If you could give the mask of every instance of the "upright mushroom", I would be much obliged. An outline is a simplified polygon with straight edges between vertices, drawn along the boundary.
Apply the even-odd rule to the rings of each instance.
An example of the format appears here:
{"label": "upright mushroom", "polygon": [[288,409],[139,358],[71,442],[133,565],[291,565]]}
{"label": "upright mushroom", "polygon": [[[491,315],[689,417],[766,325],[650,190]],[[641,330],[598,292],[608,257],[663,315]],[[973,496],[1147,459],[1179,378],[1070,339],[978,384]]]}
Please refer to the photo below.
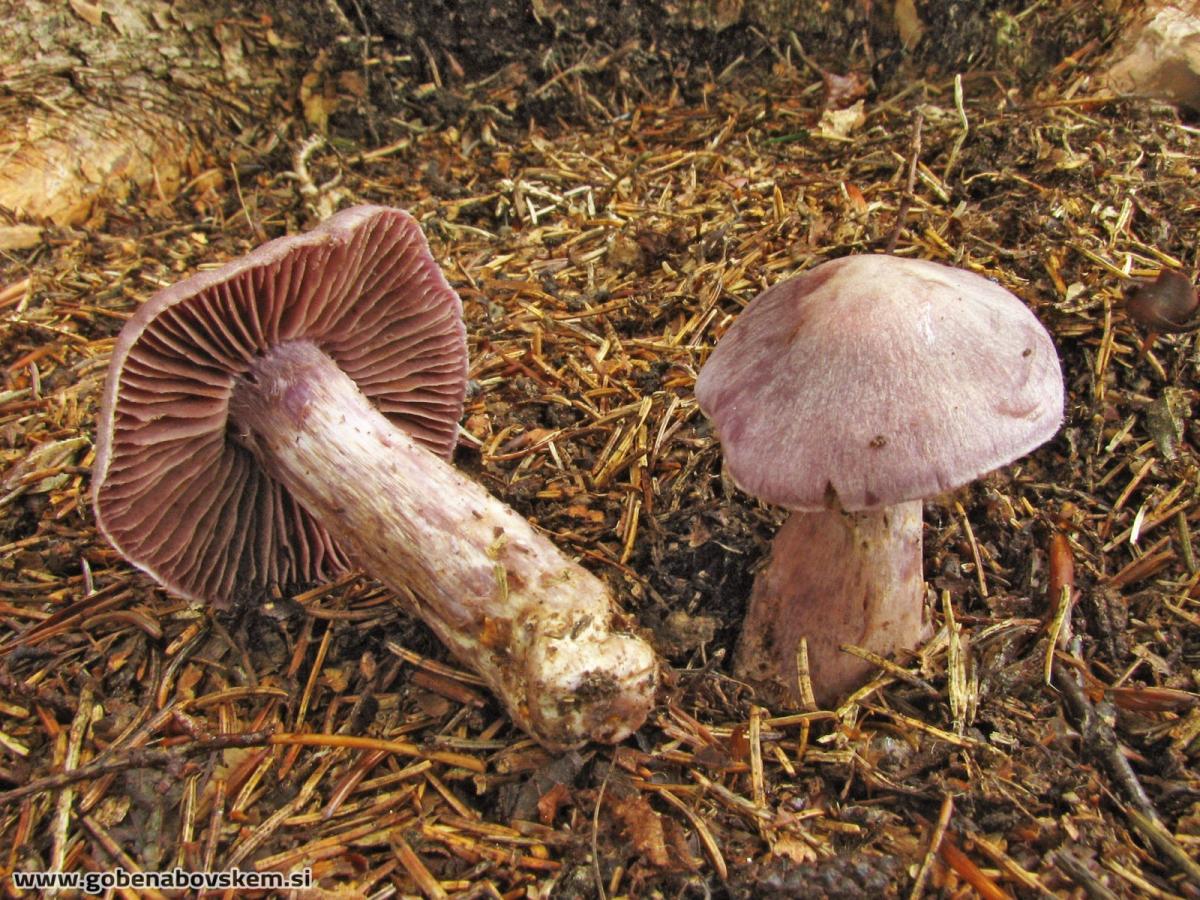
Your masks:
{"label": "upright mushroom", "polygon": [[743,491],[794,511],[775,539],[768,564],[756,579],[735,657],[735,672],[790,702],[798,700],[797,649],[806,637],[814,694],[825,705],[862,683],[874,667],[838,648],[853,643],[883,655],[918,644],[925,634],[921,499],[959,486],[1032,450],[1055,434],[1063,413],[1063,382],[1053,342],[1028,308],[1010,293],[980,275],[930,262],[880,255],[858,255],[830,261],[768,289],[751,302],[720,341],[700,373],[695,390],[700,406],[715,423],[729,471]]}
{"label": "upright mushroom", "polygon": [[592,740],[617,741],[640,726],[652,703],[658,666],[647,643],[614,630],[612,598],[599,580],[562,554],[529,523],[446,463],[456,440],[466,383],[467,362],[460,301],[439,270],[415,221],[401,210],[364,206],[341,211],[307,234],[278,239],[221,268],[195,275],[159,293],[138,310],[117,338],[99,415],[93,490],[98,527],[127,558],[180,596],[219,604],[331,575],[353,560],[401,596],[459,658],[483,676],[521,726],[552,750]]}

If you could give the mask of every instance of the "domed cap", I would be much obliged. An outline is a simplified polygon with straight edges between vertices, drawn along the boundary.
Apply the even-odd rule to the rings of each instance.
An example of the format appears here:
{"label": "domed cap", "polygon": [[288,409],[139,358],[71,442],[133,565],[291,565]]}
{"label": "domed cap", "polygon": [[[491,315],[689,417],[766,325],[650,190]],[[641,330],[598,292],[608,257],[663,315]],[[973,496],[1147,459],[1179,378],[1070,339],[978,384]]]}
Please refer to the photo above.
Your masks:
{"label": "domed cap", "polygon": [[980,275],[930,262],[883,255],[857,255],[830,261],[768,289],[749,304],[721,340],[700,373],[695,389],[700,406],[715,423],[729,469],[740,488],[768,502],[799,510],[863,510],[933,495],[959,486],[1032,450],[1053,436],[1061,422],[1064,398],[1062,376],[1053,342],[1029,309],[1017,297]]}
{"label": "domed cap", "polygon": [[236,379],[278,342],[310,340],[328,354],[388,418],[434,452],[448,457],[454,447],[466,389],[467,359],[461,302],[442,274],[416,221],[401,210],[363,205],[340,212],[306,234],[275,239],[223,267],[192,276],[154,295],[127,323],[116,340],[98,418],[93,500],[99,529],[123,555],[174,592],[189,599],[228,603],[238,593],[252,597],[268,587],[319,580],[347,567],[346,557],[328,534],[286,490],[262,471],[253,455],[230,436],[228,404]]}

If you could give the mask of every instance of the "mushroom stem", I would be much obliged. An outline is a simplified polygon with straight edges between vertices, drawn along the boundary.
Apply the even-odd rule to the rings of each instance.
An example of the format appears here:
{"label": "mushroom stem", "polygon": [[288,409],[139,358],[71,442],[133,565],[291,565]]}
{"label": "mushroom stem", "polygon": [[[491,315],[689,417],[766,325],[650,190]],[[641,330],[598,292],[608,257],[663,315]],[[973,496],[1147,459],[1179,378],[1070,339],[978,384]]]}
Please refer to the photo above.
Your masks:
{"label": "mushroom stem", "polygon": [[481,674],[520,725],[547,747],[558,751],[592,740],[616,742],[638,729],[652,706],[658,668],[652,649],[639,637],[613,630],[614,603],[603,582],[564,555],[523,518],[388,421],[326,353],[308,341],[294,341],[276,346],[237,381],[229,404],[234,434],[370,574],[400,595],[461,661]]}
{"label": "mushroom stem", "polygon": [[761,686],[776,699],[798,705],[801,698],[798,683],[797,652],[801,638],[806,638],[812,688],[817,705],[828,707],[862,684],[877,667],[838,648],[851,643],[883,656],[919,644],[928,634],[922,571],[922,503],[915,500],[873,510],[849,513],[840,511],[794,512],[775,536],[767,566],[757,575],[734,661],[738,676]]}

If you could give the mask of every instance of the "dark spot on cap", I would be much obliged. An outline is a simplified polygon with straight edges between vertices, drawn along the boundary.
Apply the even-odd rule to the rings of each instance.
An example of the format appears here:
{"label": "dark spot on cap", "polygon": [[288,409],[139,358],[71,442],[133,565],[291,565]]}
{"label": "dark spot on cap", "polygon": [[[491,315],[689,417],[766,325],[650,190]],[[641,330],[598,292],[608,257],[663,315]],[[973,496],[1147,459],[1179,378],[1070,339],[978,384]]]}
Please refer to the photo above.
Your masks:
{"label": "dark spot on cap", "polygon": [[827,509],[838,509],[840,505],[837,492],[831,481],[827,481],[824,492],[824,503]]}

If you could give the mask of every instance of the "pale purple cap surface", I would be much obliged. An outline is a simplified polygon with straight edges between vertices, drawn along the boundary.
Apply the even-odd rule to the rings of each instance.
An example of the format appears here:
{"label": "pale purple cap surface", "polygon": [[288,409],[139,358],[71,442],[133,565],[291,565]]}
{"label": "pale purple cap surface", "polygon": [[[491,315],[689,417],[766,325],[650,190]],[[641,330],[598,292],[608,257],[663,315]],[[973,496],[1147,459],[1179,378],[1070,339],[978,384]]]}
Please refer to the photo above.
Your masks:
{"label": "pale purple cap surface", "polygon": [[220,268],[196,274],[154,295],[127,323],[116,340],[98,418],[93,500],[99,529],[124,556],[180,596],[226,604],[238,593],[253,595],[268,587],[319,580],[347,567],[347,557],[326,532],[229,432],[228,403],[236,378],[247,371],[253,359],[283,341],[305,339],[324,349],[388,418],[434,452],[448,457],[454,447],[466,389],[467,359],[461,302],[433,258],[418,223],[402,210],[361,205],[338,213],[305,234],[279,238]]}
{"label": "pale purple cap surface", "polygon": [[1058,357],[1050,337],[1029,309],[1017,297],[980,275],[931,262],[880,255],[857,255],[830,261],[768,289],[749,304],[721,340],[700,373],[695,389],[699,404],[715,424],[729,470],[741,489],[768,502],[798,510],[863,510],[929,496],[958,487],[1031,451],[1054,435],[1062,420],[1064,392]]}

